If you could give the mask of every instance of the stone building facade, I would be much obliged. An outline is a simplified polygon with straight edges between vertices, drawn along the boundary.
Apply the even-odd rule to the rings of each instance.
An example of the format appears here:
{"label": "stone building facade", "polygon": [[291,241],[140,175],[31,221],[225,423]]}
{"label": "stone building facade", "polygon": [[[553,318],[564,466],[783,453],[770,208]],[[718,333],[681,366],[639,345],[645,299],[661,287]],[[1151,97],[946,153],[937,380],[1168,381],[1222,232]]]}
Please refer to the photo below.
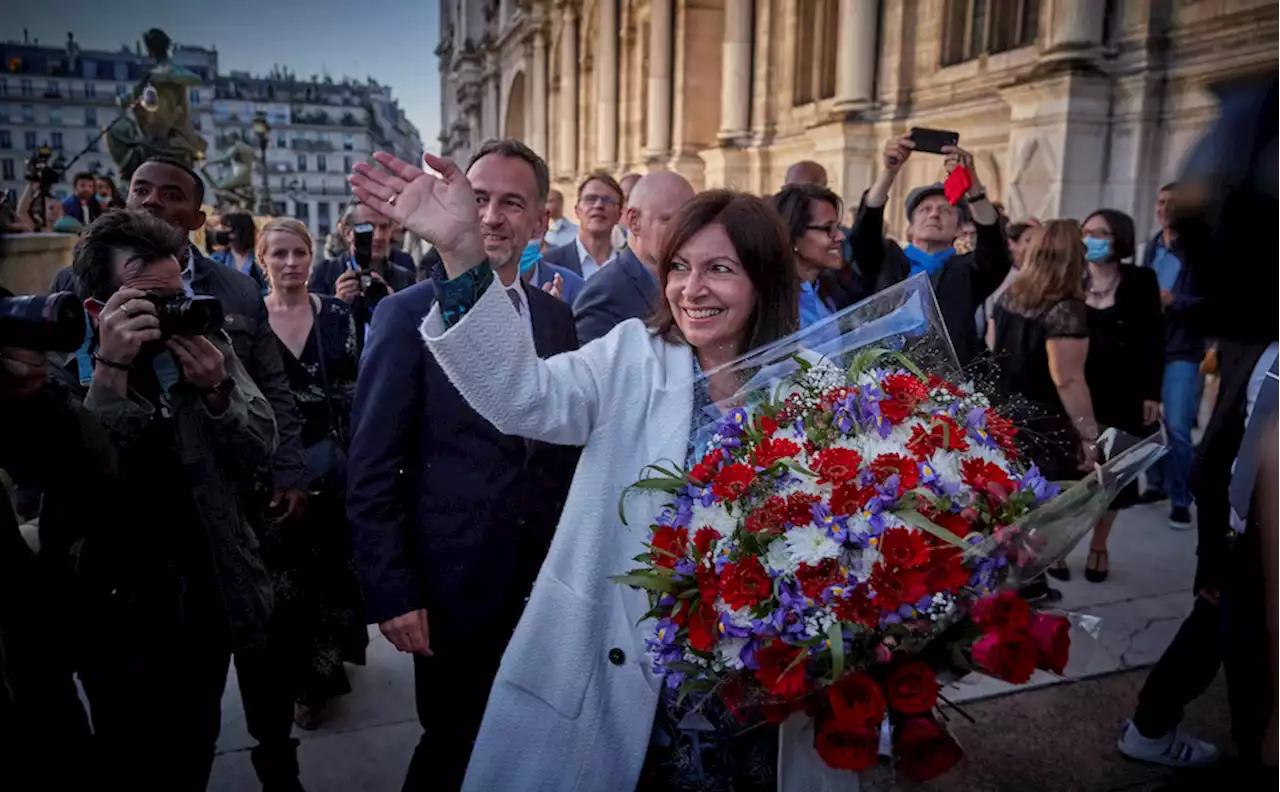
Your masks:
{"label": "stone building facade", "polygon": [[[789,163],[810,158],[826,166],[833,189],[854,203],[876,175],[883,140],[917,126],[955,130],[976,158],[989,191],[1015,217],[1079,217],[1103,204],[1131,212],[1144,233],[1151,225],[1155,191],[1175,174],[1186,151],[1217,112],[1210,85],[1225,78],[1277,68],[1277,4],[1272,0],[441,0],[442,152],[462,161],[484,140],[498,136],[523,139],[548,160],[554,183],[565,189],[594,167],[616,172],[676,169],[700,189],[722,185],[764,194],[777,190]],[[942,176],[941,157],[913,156],[901,184],[932,182]],[[888,215],[891,227],[901,230],[904,210],[895,200]]]}

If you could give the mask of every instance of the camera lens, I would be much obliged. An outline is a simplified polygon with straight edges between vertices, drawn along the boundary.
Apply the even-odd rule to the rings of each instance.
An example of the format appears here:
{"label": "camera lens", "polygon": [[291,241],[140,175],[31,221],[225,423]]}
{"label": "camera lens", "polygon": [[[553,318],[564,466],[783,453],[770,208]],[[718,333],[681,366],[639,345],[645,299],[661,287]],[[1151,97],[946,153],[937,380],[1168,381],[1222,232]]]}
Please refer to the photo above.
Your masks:
{"label": "camera lens", "polygon": [[215,297],[204,295],[184,296],[168,296],[152,295],[148,297],[156,306],[162,335],[166,338],[173,336],[192,336],[205,335],[220,329],[223,323],[223,311],[220,303]]}
{"label": "camera lens", "polygon": [[14,297],[0,297],[0,345],[17,347],[38,351],[53,351],[68,352],[76,350],[83,343],[85,332],[84,308],[79,299],[71,292],[59,292],[51,295],[33,295]]}

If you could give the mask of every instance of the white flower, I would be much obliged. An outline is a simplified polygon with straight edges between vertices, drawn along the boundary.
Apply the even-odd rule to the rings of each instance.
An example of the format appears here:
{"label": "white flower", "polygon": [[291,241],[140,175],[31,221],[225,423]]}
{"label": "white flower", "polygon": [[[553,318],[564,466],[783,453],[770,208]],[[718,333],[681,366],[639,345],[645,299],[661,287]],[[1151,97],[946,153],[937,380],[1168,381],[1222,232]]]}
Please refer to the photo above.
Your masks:
{"label": "white flower", "polygon": [[929,461],[939,481],[950,483],[960,484],[963,490],[962,470],[961,466],[963,459],[959,453],[951,451],[938,450],[931,455]]}
{"label": "white flower", "polygon": [[1002,451],[977,444],[978,443],[970,443],[969,451],[969,455],[994,464],[1006,473],[1011,472],[1010,463],[1007,457]]}
{"label": "white flower", "polygon": [[787,549],[792,560],[797,565],[801,563],[816,565],[829,558],[838,558],[841,548],[839,544],[827,536],[825,529],[812,525],[803,527],[794,528],[787,532],[785,539]]}
{"label": "white flower", "polygon": [[690,535],[695,534],[698,529],[709,526],[715,530],[722,539],[732,536],[739,522],[738,518],[729,514],[723,504],[717,503],[709,507],[704,507],[695,503],[692,509],[690,528]]}
{"label": "white flower", "polygon": [[747,643],[748,639],[722,636],[715,648],[718,662],[728,669],[737,670],[743,669],[744,665],[740,657],[740,653]]}
{"label": "white flower", "polygon": [[769,568],[787,574],[792,574],[798,569],[798,565],[792,558],[785,540],[781,539],[775,539],[768,546],[764,555],[765,565]]}

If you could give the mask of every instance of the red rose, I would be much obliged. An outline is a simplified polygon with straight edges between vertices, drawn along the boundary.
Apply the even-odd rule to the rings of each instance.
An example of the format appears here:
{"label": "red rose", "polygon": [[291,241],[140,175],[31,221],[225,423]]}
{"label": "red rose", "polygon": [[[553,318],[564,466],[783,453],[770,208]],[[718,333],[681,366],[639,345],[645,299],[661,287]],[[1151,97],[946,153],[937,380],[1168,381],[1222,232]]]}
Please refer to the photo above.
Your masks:
{"label": "red rose", "polygon": [[971,654],[973,661],[986,672],[999,679],[1015,684],[1021,684],[1027,682],[1036,668],[1039,654],[1036,643],[1026,632],[1020,631],[988,632],[973,644]]}
{"label": "red rose", "polygon": [[716,530],[707,526],[698,529],[694,536],[693,543],[699,558],[708,554],[720,536]]}
{"label": "red rose", "polygon": [[963,752],[948,731],[930,717],[907,718],[895,731],[895,751],[897,758],[897,768],[909,779],[916,782],[922,782],[939,777],[958,763],[963,756]]}
{"label": "red rose", "polygon": [[886,704],[879,685],[866,673],[858,672],[846,676],[827,689],[827,697],[831,705],[833,718],[843,726],[877,729],[885,716]]}
{"label": "red rose", "polygon": [[758,443],[754,452],[754,459],[756,466],[767,469],[771,467],[780,460],[796,456],[800,451],[800,445],[788,439],[776,440],[767,436]]}
{"label": "red rose", "polygon": [[717,637],[718,615],[715,609],[709,602],[700,601],[693,606],[688,622],[690,646],[697,651],[708,652],[713,650]]}
{"label": "red rose", "polygon": [[1011,453],[1015,452],[1014,440],[1018,430],[1011,421],[988,408],[985,415],[986,430],[989,436],[1005,451]]}
{"label": "red rose", "polygon": [[881,563],[891,569],[922,566],[929,560],[930,550],[926,543],[925,534],[901,527],[885,530],[878,541],[877,549],[882,557]]}
{"label": "red rose", "polygon": [[882,563],[877,563],[873,569],[870,585],[875,594],[875,603],[883,612],[896,611],[904,604],[913,606],[929,592],[923,571],[913,568],[902,568],[891,570]]}
{"label": "red rose", "polygon": [[911,661],[898,666],[890,673],[885,683],[889,707],[895,711],[912,715],[927,713],[936,703],[939,688],[935,674],[929,666],[919,661]]}
{"label": "red rose", "polygon": [[858,473],[862,462],[861,456],[857,452],[850,449],[838,448],[828,448],[819,452],[813,460],[813,470],[819,474],[818,483],[846,484],[852,481]]}
{"label": "red rose", "polygon": [[966,459],[961,465],[963,481],[976,491],[983,493],[1000,502],[1004,501],[1013,490],[1013,482],[1003,470],[993,463],[977,458]]}
{"label": "red rose", "polygon": [[871,627],[878,625],[880,616],[879,608],[868,596],[865,588],[861,586],[846,593],[844,597],[833,600],[832,605],[835,616],[841,621]]}
{"label": "red rose", "polygon": [[801,563],[795,574],[796,579],[800,582],[802,590],[806,597],[817,600],[828,587],[846,583],[847,577],[841,574],[839,563],[834,559],[826,559],[817,565],[812,565]]}
{"label": "red rose", "polygon": [[967,585],[971,576],[970,571],[963,566],[963,554],[956,548],[948,546],[945,547],[934,547],[930,552],[930,558],[925,574],[928,590],[935,592],[955,592]]}
{"label": "red rose", "polygon": [[820,502],[821,498],[817,495],[795,492],[788,496],[786,500],[786,514],[785,521],[795,526],[807,525],[813,521],[812,506]]}
{"label": "red rose", "polygon": [[875,493],[872,488],[862,488],[848,485],[834,487],[829,506],[832,512],[837,515],[851,515],[860,512]]}
{"label": "red rose", "polygon": [[1021,630],[1027,627],[1030,622],[1031,614],[1028,604],[1013,592],[1002,592],[979,600],[972,606],[971,615],[974,621],[985,631],[1000,631]]}
{"label": "red rose", "polygon": [[726,604],[731,608],[736,609],[755,605],[772,595],[772,581],[756,557],[748,555],[738,562],[725,564],[721,574],[721,594]]}
{"label": "red rose", "polygon": [[806,650],[801,647],[792,647],[780,640],[774,640],[767,646],[757,651],[755,656],[759,666],[754,672],[757,679],[769,693],[783,699],[796,699],[808,692],[808,682],[805,674],[806,662],[793,662]]}
{"label": "red rose", "polygon": [[736,463],[726,467],[720,471],[712,485],[712,490],[715,496],[723,500],[732,502],[742,496],[755,479],[755,471],[750,465]]}
{"label": "red rose", "polygon": [[651,543],[652,551],[650,555],[653,563],[657,566],[668,568],[672,568],[678,559],[684,556],[688,546],[688,531],[684,528],[675,529],[670,526],[661,526],[654,533]]}
{"label": "red rose", "polygon": [[1028,629],[1028,633],[1037,646],[1038,666],[1057,674],[1062,674],[1068,661],[1070,645],[1069,624],[1066,618],[1044,614],[1036,614],[1032,618]]}
{"label": "red rose", "polygon": [[835,769],[850,771],[858,771],[867,769],[875,765],[878,759],[879,739],[879,731],[878,726],[874,728],[850,726],[834,718],[827,718],[819,721],[815,734],[814,743],[815,749],[826,765]]}
{"label": "red rose", "polygon": [[899,475],[899,492],[912,490],[918,485],[919,477],[919,469],[916,461],[897,454],[881,454],[869,464],[877,483],[883,485],[891,475]]}

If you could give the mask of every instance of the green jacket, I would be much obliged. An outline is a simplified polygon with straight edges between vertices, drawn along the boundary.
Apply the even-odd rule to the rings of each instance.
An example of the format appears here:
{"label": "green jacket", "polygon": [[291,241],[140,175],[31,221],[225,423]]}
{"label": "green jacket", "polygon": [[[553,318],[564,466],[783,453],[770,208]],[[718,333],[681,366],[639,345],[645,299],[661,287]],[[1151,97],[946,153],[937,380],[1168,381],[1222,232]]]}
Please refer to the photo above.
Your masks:
{"label": "green jacket", "polygon": [[[270,580],[258,553],[258,539],[244,513],[236,483],[236,472],[269,463],[277,444],[276,422],[269,403],[245,371],[225,337],[210,338],[225,357],[226,370],[236,384],[229,394],[229,407],[219,415],[210,414],[198,392],[181,380],[168,391],[175,432],[176,449],[189,483],[194,504],[207,532],[218,583],[236,649],[255,647],[262,642],[273,601]],[[94,382],[84,387],[76,373],[76,360],[63,357],[53,368],[54,375],[71,396],[100,421],[118,452],[125,452],[155,416],[157,407],[131,389],[126,398]],[[77,557],[85,542],[111,541],[105,530],[102,539],[87,535],[71,550]],[[129,475],[123,469],[114,475]]]}

